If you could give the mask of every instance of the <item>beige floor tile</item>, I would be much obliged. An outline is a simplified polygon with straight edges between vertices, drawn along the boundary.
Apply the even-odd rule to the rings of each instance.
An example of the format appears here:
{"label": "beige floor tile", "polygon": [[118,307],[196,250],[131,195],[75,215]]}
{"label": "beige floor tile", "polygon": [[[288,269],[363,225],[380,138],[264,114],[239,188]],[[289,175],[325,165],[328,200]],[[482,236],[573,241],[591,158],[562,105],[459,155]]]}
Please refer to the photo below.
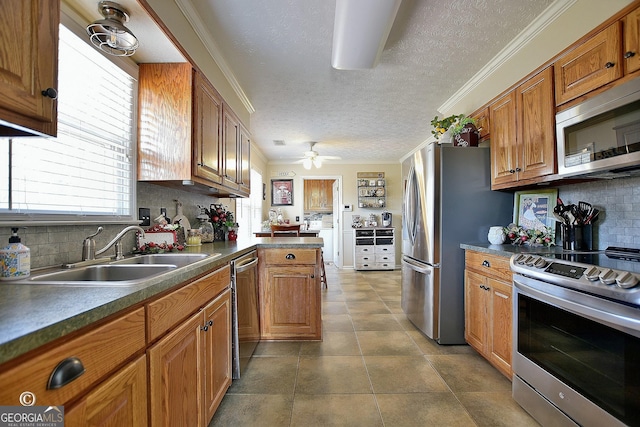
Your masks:
{"label": "beige floor tile", "polygon": [[405,331],[414,341],[425,355],[454,354],[474,354],[476,353],[474,349],[466,344],[462,345],[440,345],[435,341],[427,337],[415,328],[414,330]]}
{"label": "beige floor tile", "polygon": [[454,354],[452,355],[428,355],[426,356],[454,393],[458,392],[497,391],[507,391],[511,390],[511,383],[507,378],[494,368],[483,358],[476,354]]}
{"label": "beige floor tile", "polygon": [[240,380],[234,380],[228,392],[232,394],[273,394],[292,395],[294,391],[298,362],[298,357],[290,357],[255,357],[250,360],[245,370],[241,375]]}
{"label": "beige floor tile", "polygon": [[403,313],[400,300],[397,301],[383,300],[389,311],[393,314],[399,314]]}
{"label": "beige floor tile", "polygon": [[324,302],[322,305],[322,314],[348,314],[347,306],[345,302]]}
{"label": "beige floor tile", "polygon": [[424,356],[365,356],[365,365],[373,387],[374,393],[379,394],[402,393],[447,392],[448,388],[442,379]]}
{"label": "beige floor tile", "polygon": [[346,303],[349,314],[355,315],[358,314],[386,314],[390,313],[390,312],[386,305],[380,300],[376,301],[347,301]]}
{"label": "beige floor tile", "polygon": [[378,294],[374,290],[370,289],[368,290],[364,290],[344,292],[344,297],[347,302],[354,301],[370,302],[371,301],[380,301]]}
{"label": "beige floor tile", "polygon": [[421,351],[409,336],[403,331],[356,331],[357,338],[363,355],[380,356],[409,356],[422,355]]}
{"label": "beige floor tile", "polygon": [[355,330],[366,331],[364,330],[375,331],[387,331],[394,330],[399,331],[403,330],[401,326],[392,314],[352,314],[353,325]]}
{"label": "beige floor tile", "polygon": [[311,427],[315,426],[322,427],[329,426],[368,427],[383,426],[382,422],[373,394],[341,394],[319,395],[308,395],[296,394],[294,401],[291,422],[291,427]]}
{"label": "beige floor tile", "polygon": [[287,426],[290,424],[293,402],[293,397],[288,395],[243,395],[226,394],[208,427],[251,426]]}
{"label": "beige floor tile", "polygon": [[436,392],[432,393],[392,394],[375,394],[385,426],[422,427],[430,426],[463,427],[475,426],[474,422],[464,408],[457,400],[453,394],[449,392],[441,393]]}
{"label": "beige floor tile", "polygon": [[300,354],[307,356],[357,356],[361,355],[360,349],[355,332],[341,332],[323,331],[323,341],[319,342],[302,342],[301,347]]}
{"label": "beige floor tile", "polygon": [[346,314],[340,314],[336,315],[328,314],[323,316],[322,320],[323,324],[323,332],[353,332],[354,328],[351,316]]}
{"label": "beige floor tile", "polygon": [[295,393],[310,394],[363,394],[372,393],[371,387],[363,360],[361,356],[329,356],[313,357],[301,356],[299,364],[300,368],[298,374]]}
{"label": "beige floor tile", "polygon": [[539,425],[527,412],[514,401],[510,390],[502,392],[463,392],[457,394],[458,399],[471,415],[477,425],[481,427],[485,426],[506,427],[516,426],[521,427],[533,427]]}
{"label": "beige floor tile", "polygon": [[254,352],[254,356],[299,356],[300,351],[301,342],[269,342],[263,341],[259,343]]}

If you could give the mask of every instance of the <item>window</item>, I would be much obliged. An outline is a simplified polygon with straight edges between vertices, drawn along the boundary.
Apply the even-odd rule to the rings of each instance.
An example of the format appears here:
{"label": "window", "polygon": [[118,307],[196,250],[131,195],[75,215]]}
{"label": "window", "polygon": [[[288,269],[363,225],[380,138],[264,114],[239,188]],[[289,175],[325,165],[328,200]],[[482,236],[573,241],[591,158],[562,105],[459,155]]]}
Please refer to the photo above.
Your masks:
{"label": "window", "polygon": [[30,219],[91,220],[133,220],[135,201],[135,98],[137,87],[136,79],[67,28],[60,25],[58,86],[58,138],[29,137],[7,138],[0,142],[0,220]]}
{"label": "window", "polygon": [[248,238],[252,237],[252,233],[256,231],[260,231],[262,226],[262,214],[263,192],[262,175],[253,168],[251,169],[250,186],[250,198],[235,199],[237,200],[236,210],[237,208],[236,220],[240,225],[238,232],[238,237]]}

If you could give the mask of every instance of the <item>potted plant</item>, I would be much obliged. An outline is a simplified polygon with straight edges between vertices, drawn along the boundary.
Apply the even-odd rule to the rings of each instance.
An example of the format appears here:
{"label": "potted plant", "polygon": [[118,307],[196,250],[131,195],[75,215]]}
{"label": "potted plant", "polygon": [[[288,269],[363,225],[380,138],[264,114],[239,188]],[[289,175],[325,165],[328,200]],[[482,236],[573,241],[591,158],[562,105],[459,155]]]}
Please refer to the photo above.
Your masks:
{"label": "potted plant", "polygon": [[437,115],[432,119],[431,124],[435,129],[431,131],[437,140],[450,129],[450,127],[456,123],[460,116],[458,115],[454,115],[441,119]]}

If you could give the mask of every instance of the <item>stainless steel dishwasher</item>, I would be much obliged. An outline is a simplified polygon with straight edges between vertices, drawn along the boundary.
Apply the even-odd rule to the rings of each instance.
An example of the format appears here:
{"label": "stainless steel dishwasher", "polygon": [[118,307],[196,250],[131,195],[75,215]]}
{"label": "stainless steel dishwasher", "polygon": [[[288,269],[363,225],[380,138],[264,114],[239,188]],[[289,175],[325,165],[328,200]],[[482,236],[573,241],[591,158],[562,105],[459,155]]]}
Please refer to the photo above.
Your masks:
{"label": "stainless steel dishwasher", "polygon": [[231,261],[232,287],[232,323],[233,327],[232,336],[232,379],[239,379],[241,374],[252,355],[260,339],[259,302],[257,265],[258,261],[256,250]]}

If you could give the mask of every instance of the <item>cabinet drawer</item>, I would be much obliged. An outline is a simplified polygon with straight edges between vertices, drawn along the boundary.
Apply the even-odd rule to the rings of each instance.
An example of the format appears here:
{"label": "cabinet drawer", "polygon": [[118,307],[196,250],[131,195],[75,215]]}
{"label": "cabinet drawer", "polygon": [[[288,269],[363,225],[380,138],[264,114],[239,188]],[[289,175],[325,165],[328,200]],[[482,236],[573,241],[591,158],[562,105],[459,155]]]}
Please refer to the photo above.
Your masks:
{"label": "cabinet drawer", "polygon": [[473,251],[467,250],[465,256],[466,268],[470,270],[475,271],[485,276],[491,277],[510,283],[512,282],[512,273],[509,264],[509,258],[501,256]]}
{"label": "cabinet drawer", "polygon": [[373,246],[356,246],[355,249],[355,253],[358,254],[374,254],[375,250],[375,247]]}
{"label": "cabinet drawer", "polygon": [[395,255],[393,254],[382,254],[376,253],[375,255],[375,259],[376,263],[394,263],[395,261]]}
{"label": "cabinet drawer", "polygon": [[355,261],[359,264],[370,263],[374,263],[375,261],[375,254],[371,253],[369,254],[356,254]]}
{"label": "cabinet drawer", "polygon": [[393,254],[395,253],[394,246],[392,245],[386,245],[384,246],[376,246],[375,249],[375,253],[378,254]]}
{"label": "cabinet drawer", "polygon": [[315,249],[310,249],[286,248],[284,249],[269,249],[264,251],[264,262],[268,265],[315,265],[317,256]]}
{"label": "cabinet drawer", "polygon": [[147,313],[147,321],[148,339],[150,343],[197,310],[203,307],[217,295],[226,289],[230,284],[230,267],[227,265],[173,292],[146,305]]}
{"label": "cabinet drawer", "polygon": [[[10,369],[5,370],[0,368],[0,401],[4,405],[14,405],[19,406],[21,393],[28,391],[34,394],[38,405],[64,405],[69,401],[83,394],[98,381],[120,366],[135,353],[145,346],[144,311],[142,307],[134,311],[95,328],[70,340],[64,342],[48,351],[36,355]],[[72,357],[79,359],[86,370],[75,379],[56,389],[46,389],[51,375],[61,362]]]}

